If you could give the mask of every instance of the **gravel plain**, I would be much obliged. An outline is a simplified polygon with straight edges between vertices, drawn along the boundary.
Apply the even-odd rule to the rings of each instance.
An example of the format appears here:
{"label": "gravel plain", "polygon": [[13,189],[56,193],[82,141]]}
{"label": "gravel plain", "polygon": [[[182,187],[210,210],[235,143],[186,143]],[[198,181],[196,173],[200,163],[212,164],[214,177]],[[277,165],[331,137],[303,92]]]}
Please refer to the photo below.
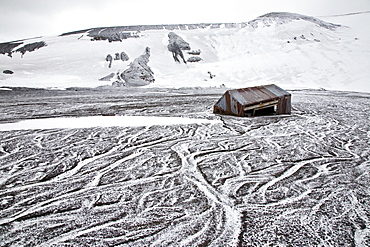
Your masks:
{"label": "gravel plain", "polygon": [[364,93],[308,90],[292,91],[292,114],[288,115],[242,118],[212,114],[212,107],[226,89],[154,89],[98,90],[24,90],[0,91],[0,123],[10,123],[22,120],[58,117],[105,116],[167,116],[220,120],[214,124],[186,124],[127,127],[103,127],[0,131],[0,246],[370,246],[370,94]]}

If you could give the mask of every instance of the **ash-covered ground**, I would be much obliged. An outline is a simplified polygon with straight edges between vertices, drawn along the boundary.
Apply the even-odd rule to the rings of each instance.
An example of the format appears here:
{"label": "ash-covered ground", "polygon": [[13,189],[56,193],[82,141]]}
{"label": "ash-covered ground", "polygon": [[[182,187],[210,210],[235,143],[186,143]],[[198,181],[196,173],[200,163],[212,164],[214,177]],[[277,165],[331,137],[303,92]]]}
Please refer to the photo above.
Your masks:
{"label": "ash-covered ground", "polygon": [[221,123],[138,127],[115,127],[103,128],[1,131],[0,136],[0,246],[370,246],[370,94],[323,91],[292,91],[292,115],[246,118],[212,115],[212,107],[225,90],[128,89],[114,92],[86,90],[78,91],[0,91],[0,123],[8,123],[26,119],[71,116],[122,115],[151,116],[182,116],[196,118],[219,119]]}

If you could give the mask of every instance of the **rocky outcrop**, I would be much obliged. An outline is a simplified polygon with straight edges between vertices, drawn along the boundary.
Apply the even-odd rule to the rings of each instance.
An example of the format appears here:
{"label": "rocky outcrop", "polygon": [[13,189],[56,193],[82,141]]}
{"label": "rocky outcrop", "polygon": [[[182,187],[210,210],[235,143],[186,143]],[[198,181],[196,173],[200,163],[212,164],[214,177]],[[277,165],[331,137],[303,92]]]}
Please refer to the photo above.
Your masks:
{"label": "rocky outcrop", "polygon": [[193,50],[187,53],[190,55],[200,55],[201,54],[201,50],[199,49],[197,50]]}
{"label": "rocky outcrop", "polygon": [[110,54],[107,55],[105,60],[108,62],[108,68],[111,68],[112,64],[113,61],[122,60],[124,62],[129,60],[129,59],[128,55],[124,52],[123,51],[120,53],[115,53],[115,56],[113,60],[113,56]]}
{"label": "rocky outcrop", "polygon": [[154,82],[155,80],[153,75],[154,75],[153,71],[151,69],[148,65],[150,54],[150,49],[151,48],[147,47],[144,54],[135,59],[124,72],[120,74],[118,80],[122,81],[124,86],[142,86],[147,85]]}
{"label": "rocky outcrop", "polygon": [[193,57],[189,57],[187,60],[187,62],[193,62],[191,63],[195,62],[199,62],[202,61],[202,58],[201,58],[197,56],[191,56]]}
{"label": "rocky outcrop", "polygon": [[27,52],[31,52],[46,46],[48,45],[43,41],[39,41],[41,42],[36,42],[27,44],[22,47],[18,48],[15,52],[19,52],[23,55],[20,56],[24,57],[22,56]]}
{"label": "rocky outcrop", "polygon": [[129,60],[129,56],[124,52],[121,52],[120,55],[120,59],[123,61],[128,61]]}
{"label": "rocky outcrop", "polygon": [[1,43],[0,46],[0,54],[5,54],[3,55],[7,54],[10,57],[12,57],[13,49],[18,46],[24,43],[22,42],[7,42],[5,43]]}
{"label": "rocky outcrop", "polygon": [[10,70],[4,70],[3,73],[6,74],[13,74],[14,72]]}
{"label": "rocky outcrop", "polygon": [[173,53],[172,54],[175,61],[180,63],[180,61],[178,57],[180,56],[183,62],[186,64],[186,63],[182,50],[190,50],[190,45],[174,32],[170,32],[168,35],[169,39],[168,50]]}
{"label": "rocky outcrop", "polygon": [[105,28],[101,29],[97,28],[89,30],[88,32],[88,36],[93,38],[91,38],[92,41],[103,40],[108,40],[109,42],[113,42],[118,41],[122,42],[122,40],[130,38],[139,38],[138,33],[137,31],[129,32],[131,31],[126,32],[121,29],[123,28],[117,27],[111,27],[109,28]]}
{"label": "rocky outcrop", "polygon": [[108,68],[111,68],[112,63],[113,59],[114,58],[110,55],[112,54],[109,54],[107,55],[105,60],[109,63],[108,66]]}
{"label": "rocky outcrop", "polygon": [[182,50],[189,50],[191,49],[189,43],[183,40],[180,36],[173,32],[171,32],[168,34],[169,40],[169,45],[174,44],[174,43],[178,45],[178,47]]}
{"label": "rocky outcrop", "polygon": [[41,42],[37,42],[26,44],[19,48],[15,50],[14,49],[19,46],[25,43],[23,42],[13,42],[1,43],[0,46],[0,54],[6,54],[10,57],[12,57],[12,54],[15,52],[20,52],[22,57],[27,52],[32,52],[43,47],[44,47],[48,45],[43,41],[39,41]]}

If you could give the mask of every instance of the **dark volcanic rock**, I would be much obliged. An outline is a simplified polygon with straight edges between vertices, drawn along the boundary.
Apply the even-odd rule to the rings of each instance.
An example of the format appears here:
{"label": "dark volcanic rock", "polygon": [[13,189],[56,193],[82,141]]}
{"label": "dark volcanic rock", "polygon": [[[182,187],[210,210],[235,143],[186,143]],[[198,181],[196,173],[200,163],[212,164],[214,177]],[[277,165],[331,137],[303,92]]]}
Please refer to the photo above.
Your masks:
{"label": "dark volcanic rock", "polygon": [[197,56],[193,56],[189,58],[188,57],[187,62],[199,62],[203,60],[203,59]]}
{"label": "dark volcanic rock", "polygon": [[4,70],[3,73],[6,74],[13,74],[14,72],[10,70]]}
{"label": "dark volcanic rock", "polygon": [[110,69],[112,64],[113,58],[109,53],[106,57],[106,61],[109,62],[108,68],[109,67]]}
{"label": "dark volcanic rock", "polygon": [[149,61],[150,53],[150,49],[151,48],[147,47],[144,54],[135,59],[130,65],[129,68],[124,71],[120,76],[121,80],[125,82],[125,86],[142,86],[147,85],[155,81],[153,74],[154,76],[154,74],[151,69],[147,64]]}
{"label": "dark volcanic rock", "polygon": [[112,64],[113,61],[117,61],[120,60],[124,62],[124,61],[128,61],[129,59],[128,55],[124,52],[120,52],[122,53],[115,53],[114,57],[110,54],[107,55],[105,60],[108,62],[108,67],[111,68]]}
{"label": "dark volcanic rock", "polygon": [[183,40],[180,36],[173,32],[171,32],[168,34],[169,40],[169,45],[176,43],[181,50],[189,50],[191,49],[189,43]]}
{"label": "dark volcanic rock", "polygon": [[190,55],[200,55],[201,54],[201,50],[199,49],[197,50],[193,50],[187,53]]}
{"label": "dark volcanic rock", "polygon": [[22,56],[27,52],[32,52],[40,48],[47,46],[47,44],[43,41],[39,41],[41,42],[37,42],[26,44],[23,46],[19,48],[14,51],[12,50],[19,46],[25,43],[23,42],[13,42],[1,43],[0,46],[0,54],[6,54],[11,57],[13,52],[19,52],[23,55]]}
{"label": "dark volcanic rock", "polygon": [[10,57],[12,57],[13,49],[18,46],[24,43],[22,42],[7,42],[5,43],[1,43],[0,46],[0,54],[5,54],[3,55],[7,54]]}
{"label": "dark volcanic rock", "polygon": [[120,59],[123,61],[128,61],[129,60],[129,56],[124,52],[121,52],[120,55]]}
{"label": "dark volcanic rock", "polygon": [[95,28],[88,31],[88,37],[92,37],[91,41],[102,40],[107,40],[110,42],[118,41],[122,42],[122,40],[130,38],[137,38],[139,37],[137,33],[137,32],[124,31],[125,29],[126,28],[118,27],[111,27],[109,28]]}
{"label": "dark volcanic rock", "polygon": [[43,41],[39,41],[41,42],[36,42],[24,45],[24,46],[19,48],[14,52],[19,52],[22,54],[22,58],[23,56],[27,51],[30,52],[34,51],[40,48],[47,46],[47,44]]}
{"label": "dark volcanic rock", "polygon": [[182,59],[184,63],[186,63],[182,50],[191,50],[190,45],[174,32],[170,32],[168,35],[169,39],[168,50],[173,53],[172,54],[175,61],[180,63],[180,61],[178,58],[179,55]]}

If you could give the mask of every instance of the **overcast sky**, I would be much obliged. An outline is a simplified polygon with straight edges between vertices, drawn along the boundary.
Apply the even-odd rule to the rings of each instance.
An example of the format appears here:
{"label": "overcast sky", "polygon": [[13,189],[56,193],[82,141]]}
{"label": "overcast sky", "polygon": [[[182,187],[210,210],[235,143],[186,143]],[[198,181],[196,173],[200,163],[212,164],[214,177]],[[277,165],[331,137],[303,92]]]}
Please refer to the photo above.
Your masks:
{"label": "overcast sky", "polygon": [[201,23],[234,22],[247,22],[261,15],[271,12],[291,12],[313,16],[319,16],[340,14],[370,10],[370,0],[248,0],[186,0],[182,1],[172,0],[0,0],[0,42],[11,41],[39,36],[56,35],[66,32],[96,27],[153,24],[178,24]]}

